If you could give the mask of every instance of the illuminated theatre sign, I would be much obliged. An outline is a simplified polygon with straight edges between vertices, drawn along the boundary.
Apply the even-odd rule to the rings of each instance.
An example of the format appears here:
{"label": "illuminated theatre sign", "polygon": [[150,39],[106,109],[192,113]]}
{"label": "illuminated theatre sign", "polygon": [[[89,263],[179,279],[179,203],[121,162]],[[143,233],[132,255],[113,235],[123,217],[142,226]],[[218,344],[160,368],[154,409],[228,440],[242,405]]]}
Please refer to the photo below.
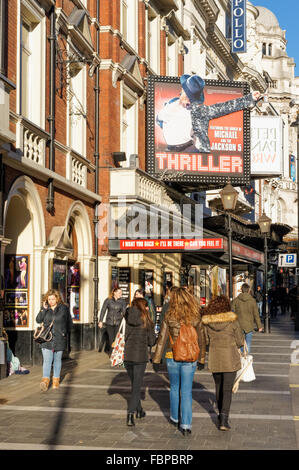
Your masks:
{"label": "illuminated theatre sign", "polygon": [[151,175],[162,180],[179,182],[192,185],[198,183],[226,183],[229,176],[233,184],[250,184],[250,113],[249,109],[253,104],[248,84],[244,82],[205,80],[196,75],[184,75],[180,77],[151,76],[151,74],[148,78],[148,104],[147,127],[148,131],[147,172]]}
{"label": "illuminated theatre sign", "polygon": [[173,250],[176,252],[184,251],[203,250],[223,250],[223,238],[196,238],[194,239],[153,239],[119,240],[119,251],[137,251],[149,250],[154,251],[165,250],[163,251]]}

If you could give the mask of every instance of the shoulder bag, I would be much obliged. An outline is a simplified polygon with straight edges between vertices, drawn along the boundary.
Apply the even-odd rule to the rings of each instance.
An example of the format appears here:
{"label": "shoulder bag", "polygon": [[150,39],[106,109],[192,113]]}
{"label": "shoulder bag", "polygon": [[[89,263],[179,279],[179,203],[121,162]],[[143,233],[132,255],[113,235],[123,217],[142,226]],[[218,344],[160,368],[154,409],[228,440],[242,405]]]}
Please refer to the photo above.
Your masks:
{"label": "shoulder bag", "polygon": [[115,339],[113,343],[113,349],[110,358],[111,366],[113,367],[118,366],[122,366],[124,361],[125,336],[125,327],[126,321],[124,317],[121,322],[120,326]]}
{"label": "shoulder bag", "polygon": [[38,344],[42,344],[46,342],[50,342],[52,339],[53,338],[52,329],[54,322],[54,318],[48,327],[43,326],[45,325],[44,324],[43,322],[42,326],[37,327],[34,333],[33,337],[36,343],[37,342]]}

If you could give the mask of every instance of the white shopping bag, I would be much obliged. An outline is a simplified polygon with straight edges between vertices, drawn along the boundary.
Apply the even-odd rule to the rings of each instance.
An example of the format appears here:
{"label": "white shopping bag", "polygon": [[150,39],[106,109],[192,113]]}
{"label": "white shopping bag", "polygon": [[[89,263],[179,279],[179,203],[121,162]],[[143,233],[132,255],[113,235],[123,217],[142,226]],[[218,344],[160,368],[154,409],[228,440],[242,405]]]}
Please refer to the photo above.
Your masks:
{"label": "white shopping bag", "polygon": [[253,356],[248,354],[248,350],[247,345],[245,340],[244,343],[243,354],[241,354],[241,368],[237,373],[236,379],[232,390],[235,394],[238,390],[240,381],[246,382],[250,382],[255,380],[256,379],[253,367]]}

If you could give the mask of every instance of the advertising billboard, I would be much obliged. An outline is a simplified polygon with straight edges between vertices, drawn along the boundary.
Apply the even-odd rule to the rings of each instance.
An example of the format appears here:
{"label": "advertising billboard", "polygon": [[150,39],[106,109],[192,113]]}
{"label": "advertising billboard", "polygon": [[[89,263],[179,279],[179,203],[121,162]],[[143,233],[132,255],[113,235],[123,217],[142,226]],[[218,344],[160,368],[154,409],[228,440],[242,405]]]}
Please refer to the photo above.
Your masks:
{"label": "advertising billboard", "polygon": [[148,76],[147,143],[147,172],[153,176],[164,181],[171,181],[182,183],[186,186],[195,187],[198,183],[209,184],[225,184],[229,177],[232,183],[239,185],[249,184],[250,178],[250,114],[249,107],[253,105],[252,96],[249,92],[249,85],[244,82],[209,80],[203,80],[197,75],[184,75],[180,77]]}
{"label": "advertising billboard", "polygon": [[251,174],[258,176],[278,176],[282,174],[282,120],[280,116],[251,116]]}

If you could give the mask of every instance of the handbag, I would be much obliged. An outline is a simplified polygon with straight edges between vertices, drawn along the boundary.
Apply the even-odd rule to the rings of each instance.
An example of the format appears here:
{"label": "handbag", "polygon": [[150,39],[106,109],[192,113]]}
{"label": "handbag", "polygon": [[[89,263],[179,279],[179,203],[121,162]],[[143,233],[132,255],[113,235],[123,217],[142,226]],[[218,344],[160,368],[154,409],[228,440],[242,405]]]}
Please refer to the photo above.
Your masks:
{"label": "handbag", "polygon": [[250,382],[255,380],[256,379],[253,367],[253,356],[248,354],[248,349],[246,341],[244,341],[243,355],[239,350],[241,357],[241,368],[237,373],[236,379],[234,383],[232,391],[235,393],[238,391],[240,381],[246,382]]}
{"label": "handbag", "polygon": [[54,323],[54,319],[48,327],[43,326],[45,325],[43,323],[42,326],[36,328],[33,338],[37,343],[42,344],[46,342],[50,342],[52,340],[53,336],[52,331],[51,332]]}
{"label": "handbag", "polygon": [[114,367],[123,365],[124,359],[125,336],[125,325],[126,323],[125,318],[123,318],[118,331],[115,339],[113,343],[113,349],[110,357],[111,367]]}

